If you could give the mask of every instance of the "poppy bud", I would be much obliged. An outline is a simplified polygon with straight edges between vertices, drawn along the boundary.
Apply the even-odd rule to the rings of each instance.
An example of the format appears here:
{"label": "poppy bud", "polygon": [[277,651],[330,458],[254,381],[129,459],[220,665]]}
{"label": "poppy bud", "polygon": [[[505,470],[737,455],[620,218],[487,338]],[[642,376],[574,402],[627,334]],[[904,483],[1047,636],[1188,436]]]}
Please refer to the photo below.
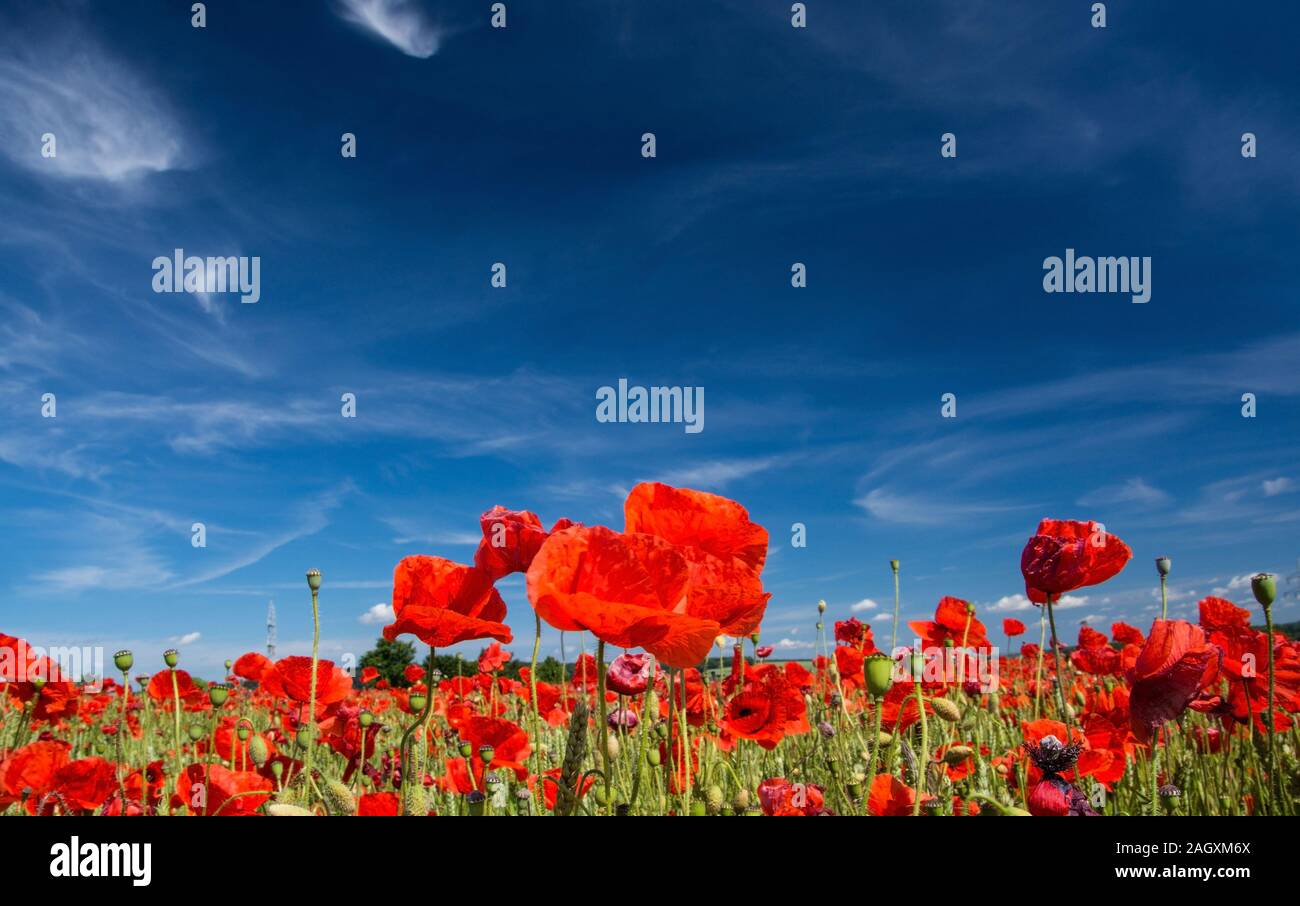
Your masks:
{"label": "poppy bud", "polygon": [[692,798],[690,806],[690,816],[701,817],[706,816],[707,812],[706,803],[699,798]]}
{"label": "poppy bud", "polygon": [[860,801],[862,797],[862,787],[860,782],[854,781],[847,784],[847,790],[851,799],[855,801]]}
{"label": "poppy bud", "polygon": [[946,698],[933,698],[930,701],[936,715],[948,722],[955,722],[961,719],[961,709],[957,704]]}
{"label": "poppy bud", "polygon": [[738,790],[733,798],[733,807],[739,812],[743,812],[749,807],[751,799],[749,790],[743,788]]}
{"label": "poppy bud", "polygon": [[196,741],[204,737],[204,728],[197,724],[191,724],[188,729],[188,734],[191,740]]}
{"label": "poppy bud", "polygon": [[617,734],[607,734],[606,739],[606,746],[608,754],[611,760],[617,760],[620,752],[620,744]]}
{"label": "poppy bud", "polygon": [[824,627],[823,622],[819,620],[815,626],[816,630],[820,632]]}
{"label": "poppy bud", "polygon": [[957,745],[949,747],[944,754],[943,759],[948,765],[957,766],[974,754],[973,747]]}
{"label": "poppy bud", "polygon": [[661,756],[659,750],[656,748],[651,748],[646,750],[646,760],[651,767],[658,767],[661,763]]}
{"label": "poppy bud", "polygon": [[266,806],[266,813],[270,816],[315,816],[313,812],[305,808],[299,806],[286,803],[271,803]]}
{"label": "poppy bud", "polygon": [[307,583],[311,591],[315,592],[319,590],[321,586],[321,573],[319,569],[308,569],[306,575]]}
{"label": "poppy bud", "polygon": [[360,714],[358,720],[361,727],[369,727],[373,723],[374,717],[373,713],[366,711],[362,711]]}
{"label": "poppy bud", "polygon": [[479,747],[478,751],[480,759],[483,763],[485,767],[490,765],[495,755],[495,750],[494,746],[485,744]]}
{"label": "poppy bud", "polygon": [[273,775],[277,781],[281,778],[284,770],[283,762],[277,761],[272,763],[271,770]]}
{"label": "poppy bud", "polygon": [[[269,757],[269,748],[265,739],[260,735],[255,735],[248,742],[248,753],[249,757],[256,766],[260,768],[265,764]],[[276,767],[281,767],[280,763],[276,762]]]}
{"label": "poppy bud", "polygon": [[817,728],[821,736],[825,739],[829,740],[835,736],[835,729],[829,722],[823,721],[818,723]]}
{"label": "poppy bud", "polygon": [[722,789],[715,784],[709,787],[705,792],[704,797],[706,805],[710,814],[717,815],[722,811],[725,801],[724,795]]}
{"label": "poppy bud", "polygon": [[208,688],[210,702],[213,706],[218,707],[222,705],[228,700],[229,694],[229,687],[223,684],[211,684]]}
{"label": "poppy bud", "polygon": [[1168,556],[1157,557],[1155,561],[1156,567],[1160,576],[1165,577],[1169,575],[1171,567],[1171,560]]}
{"label": "poppy bud", "polygon": [[227,659],[224,663],[226,671],[229,671],[233,665],[233,660]]}
{"label": "poppy bud", "polygon": [[1257,601],[1267,610],[1271,607],[1276,598],[1276,575],[1269,573],[1261,573],[1251,577],[1252,590]]}
{"label": "poppy bud", "polygon": [[176,667],[179,659],[179,653],[174,649],[169,649],[163,652],[163,659],[167,667],[172,668]]}
{"label": "poppy bud", "polygon": [[357,810],[357,803],[350,789],[338,779],[326,779],[321,789],[324,800],[331,813],[338,815],[348,816],[355,815]]}
{"label": "poppy bud", "polygon": [[307,725],[303,725],[297,731],[295,735],[295,741],[298,746],[305,748],[312,743],[313,736],[312,729]]}
{"label": "poppy bud", "polygon": [[864,677],[869,694],[876,698],[883,697],[892,687],[893,660],[886,654],[873,654],[864,659]]}
{"label": "poppy bud", "polygon": [[825,600],[819,600],[817,608],[820,615],[825,612],[827,606]]}
{"label": "poppy bud", "polygon": [[130,670],[134,662],[133,653],[128,650],[123,650],[117,652],[114,656],[114,663],[117,669],[124,674]]}

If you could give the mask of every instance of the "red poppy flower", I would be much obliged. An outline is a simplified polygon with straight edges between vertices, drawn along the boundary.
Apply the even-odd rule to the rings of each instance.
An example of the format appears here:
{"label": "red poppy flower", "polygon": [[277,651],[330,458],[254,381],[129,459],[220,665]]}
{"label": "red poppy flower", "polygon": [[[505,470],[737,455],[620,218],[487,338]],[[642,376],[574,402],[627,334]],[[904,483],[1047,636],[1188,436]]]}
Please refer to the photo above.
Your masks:
{"label": "red poppy flower", "polygon": [[361,681],[363,685],[368,685],[379,677],[379,671],[374,666],[365,666],[361,672]]}
{"label": "red poppy flower", "polygon": [[1118,674],[1120,670],[1120,652],[1111,647],[1105,635],[1085,625],[1080,628],[1077,650],[1071,653],[1071,663],[1083,673],[1100,676]]}
{"label": "red poppy flower", "polygon": [[[891,774],[879,774],[872,781],[868,798],[868,807],[871,814],[877,816],[911,816],[916,797],[916,791]],[[927,793],[923,795],[922,805],[936,798]]]}
{"label": "red poppy flower", "polygon": [[1044,519],[1040,523],[1036,534],[1029,539],[1022,553],[1021,566],[1029,598],[1036,603],[1045,603],[1047,594],[1057,598],[1064,593],[1103,582],[1120,572],[1131,558],[1132,553],[1128,546],[1116,536],[1105,532],[1100,523]]}
{"label": "red poppy flower", "polygon": [[493,581],[515,572],[526,572],[536,554],[548,536],[538,516],[528,511],[514,511],[498,505],[481,515],[480,521],[483,537],[480,541],[474,557],[475,566],[489,575]]}
{"label": "red poppy flower", "polygon": [[1019,636],[1025,633],[1026,629],[1025,625],[1021,620],[1010,618],[1004,618],[1003,623],[1003,627],[1004,635],[1011,637]]}
{"label": "red poppy flower", "polygon": [[195,815],[252,816],[260,806],[269,799],[275,788],[272,782],[257,772],[247,771],[232,771],[219,764],[190,764],[177,779],[176,793],[182,803]]}
{"label": "red poppy flower", "polygon": [[836,621],[834,625],[834,637],[837,642],[860,648],[864,648],[869,645],[874,652],[875,648],[870,627],[856,618],[851,618],[846,621]]}
{"label": "red poppy flower", "polygon": [[615,658],[609,666],[606,677],[606,687],[617,694],[629,696],[638,695],[645,691],[649,683],[653,661],[648,654],[625,653]]}
{"label": "red poppy flower", "polygon": [[1056,775],[1049,775],[1040,780],[1032,789],[1027,801],[1028,811],[1035,816],[1093,816],[1097,815],[1084,795],[1067,781]]}
{"label": "red poppy flower", "polygon": [[400,800],[398,794],[391,792],[364,793],[358,801],[357,816],[397,816],[400,809]]}
{"label": "red poppy flower", "polygon": [[764,749],[771,750],[788,734],[797,734],[809,731],[806,713],[807,707],[801,690],[790,683],[783,672],[774,665],[763,665],[746,670],[744,688],[728,702],[725,714],[719,718],[719,727],[734,736],[754,740]]}
{"label": "red poppy flower", "polygon": [[811,816],[822,814],[824,810],[824,792],[821,787],[813,784],[792,783],[783,777],[765,779],[758,787],[759,805],[766,816]]}
{"label": "red poppy flower", "polygon": [[625,503],[626,533],[646,533],[665,540],[678,549],[688,564],[690,613],[719,622],[725,634],[739,637],[752,634],[760,624],[770,594],[763,592],[760,576],[767,554],[768,536],[765,528],[750,521],[748,513],[740,504],[723,497],[694,490],[674,488],[660,483],[642,483],[633,488]]}
{"label": "red poppy flower", "polygon": [[62,741],[49,740],[30,743],[15,751],[4,763],[5,767],[4,774],[0,778],[0,807],[19,800],[26,789],[30,792],[30,799],[37,800],[53,789],[58,771],[68,762],[70,746]]}
{"label": "red poppy flower", "polygon": [[423,667],[417,664],[407,664],[403,670],[403,676],[407,682],[413,685],[421,682],[425,675],[425,671]]}
{"label": "red poppy flower", "polygon": [[1122,645],[1135,645],[1140,646],[1144,644],[1145,638],[1141,631],[1134,627],[1122,622],[1112,623],[1111,634],[1114,641]]}
{"label": "red poppy flower", "polygon": [[1153,729],[1180,715],[1201,689],[1212,683],[1218,674],[1222,652],[1219,647],[1209,642],[1204,631],[1199,627],[1182,620],[1156,620],[1128,678],[1130,687],[1130,724],[1136,736],[1143,741],[1150,739]]}
{"label": "red poppy flower", "polygon": [[647,534],[621,534],[600,526],[571,528],[550,536],[528,570],[527,585],[529,598],[537,612],[550,625],[563,631],[590,631],[606,643],[623,648],[643,647],[669,666],[684,667],[698,665],[706,656],[723,627],[715,618],[695,615],[692,601],[686,597],[687,567],[682,555],[668,542]]}
{"label": "red poppy flower", "polygon": [[[175,691],[179,696],[183,705],[196,706],[208,701],[206,693],[194,683],[192,678],[185,670],[175,669]],[[164,669],[153,675],[146,687],[146,694],[156,702],[171,703],[174,697],[171,669]]]}
{"label": "red poppy flower", "polygon": [[57,771],[53,779],[54,788],[62,798],[63,807],[72,810],[93,810],[99,808],[117,788],[116,767],[114,763],[98,757],[90,757],[68,762]]}
{"label": "red poppy flower", "polygon": [[240,656],[233,665],[232,670],[235,676],[260,684],[264,676],[273,666],[273,662],[266,656],[256,652],[249,652]]}
{"label": "red poppy flower", "polygon": [[440,558],[421,555],[406,557],[395,568],[393,597],[394,623],[384,628],[383,634],[390,642],[403,633],[412,633],[432,647],[446,647],[459,642],[490,637],[507,643],[513,640],[510,629],[501,622],[506,616],[506,605],[494,587],[489,573]]}
{"label": "red poppy flower", "polygon": [[[309,702],[311,691],[311,658],[307,656],[289,656],[276,662],[273,670],[264,675],[262,688],[269,694],[288,698],[303,705]],[[316,716],[320,717],[329,706],[347,698],[352,689],[352,680],[345,671],[335,666],[331,661],[318,659],[316,667]]]}
{"label": "red poppy flower", "polygon": [[912,621],[907,625],[922,638],[925,647],[943,647],[948,640],[955,646],[983,650],[991,647],[986,635],[986,627],[974,617],[974,608],[966,601],[952,597],[944,597],[938,602],[934,621]]}
{"label": "red poppy flower", "polygon": [[494,673],[503,668],[511,659],[512,653],[502,649],[499,643],[494,642],[481,652],[478,659],[478,665],[480,672],[489,674]]}

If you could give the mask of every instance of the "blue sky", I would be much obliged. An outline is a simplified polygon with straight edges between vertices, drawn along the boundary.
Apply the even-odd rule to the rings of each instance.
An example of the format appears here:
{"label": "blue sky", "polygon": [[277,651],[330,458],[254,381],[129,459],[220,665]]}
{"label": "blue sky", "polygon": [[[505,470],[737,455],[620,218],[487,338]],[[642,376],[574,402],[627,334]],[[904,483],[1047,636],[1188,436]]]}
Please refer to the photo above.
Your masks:
{"label": "blue sky", "polygon": [[[183,640],[183,664],[201,673],[263,643],[267,600],[276,600],[281,654],[308,651],[311,623],[304,569],[321,568],[324,655],[361,654],[378,634],[396,560],[413,552],[470,560],[482,511],[495,504],[622,527],[622,496],[640,479],[712,490],[739,499],[772,534],[764,638],[792,657],[811,653],[817,599],[888,634],[891,556],[902,560],[904,619],[925,618],[943,594],[975,601],[986,619],[1037,616],[1020,597],[1019,551],[1040,517],[1099,519],[1134,548],[1134,563],[1114,581],[1068,600],[1062,634],[1123,619],[1146,628],[1158,603],[1153,557],[1172,556],[1171,609],[1181,617],[1215,591],[1251,607],[1247,576],[1262,569],[1294,574],[1300,549],[1300,326],[1294,258],[1300,202],[1300,93],[1289,62],[1300,10],[1111,2],[1107,29],[1091,29],[1085,2],[810,4],[807,29],[791,29],[788,2],[508,3],[508,28],[489,28],[488,4],[354,0],[329,4],[209,3],[207,29],[192,29],[185,3],[56,3],[0,12],[0,623],[35,644],[133,647],[143,667]],[[151,292],[151,260],[181,247],[191,254],[260,256],[262,299]],[[1152,299],[1042,292],[1043,260],[1070,247],[1089,255],[1152,256]],[[597,423],[595,390],[623,377],[633,384],[705,387],[707,427]],[[518,575],[502,584],[521,657],[530,649],[532,619]],[[807,264],[807,288],[790,287],[791,263]],[[957,395],[957,418],[940,419],[941,394]],[[340,395],[356,393],[357,418],[341,418]],[[340,156],[341,133],[357,135],[357,158]],[[190,546],[191,523],[207,525],[207,548]],[[507,288],[488,285],[496,261],[508,265]],[[1245,131],[1258,135],[1258,158],[1239,153]],[[657,158],[640,156],[642,133],[656,133]],[[939,156],[944,132],[957,135],[957,158]],[[57,394],[57,418],[41,418],[43,393]],[[808,547],[790,547],[794,522],[807,525]],[[58,157],[40,156],[43,133],[57,135]],[[1257,418],[1240,417],[1246,392],[1257,394]]]}

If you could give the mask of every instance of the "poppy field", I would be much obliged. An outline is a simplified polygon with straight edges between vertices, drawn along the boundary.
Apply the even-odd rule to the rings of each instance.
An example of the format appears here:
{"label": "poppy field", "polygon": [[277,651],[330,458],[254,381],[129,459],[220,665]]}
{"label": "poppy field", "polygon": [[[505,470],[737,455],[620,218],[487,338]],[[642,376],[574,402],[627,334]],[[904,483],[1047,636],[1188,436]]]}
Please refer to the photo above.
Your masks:
{"label": "poppy field", "polygon": [[[1296,811],[1300,648],[1271,626],[1275,578],[1255,575],[1252,601],[1201,600],[1198,622],[1159,618],[1143,628],[1116,622],[1107,633],[1084,626],[1075,640],[1058,637],[1054,605],[1065,593],[1104,582],[1131,565],[1128,545],[1096,523],[1044,519],[1021,551],[1020,570],[1039,619],[987,625],[964,599],[944,596],[929,619],[894,633],[819,608],[808,616],[820,644],[812,664],[773,661],[762,634],[768,532],[736,501],[694,490],[642,483],[627,496],[623,530],[559,520],[548,531],[534,513],[495,507],[481,516],[482,539],[471,566],[424,554],[401,559],[393,574],[393,620],[383,636],[417,638],[435,650],[482,639],[481,655],[453,677],[409,665],[401,688],[369,667],[351,672],[315,654],[273,660],[253,651],[231,659],[224,682],[206,682],[188,674],[175,653],[117,652],[112,662],[116,677],[74,681],[22,639],[0,635],[0,813],[7,815],[200,816],[544,816],[565,815],[944,816],[1295,815]],[[579,636],[585,651],[554,683],[538,679],[538,641],[542,624]],[[514,638],[495,582],[523,572],[537,637]],[[311,569],[303,598],[317,619],[327,579]],[[511,655],[506,645],[523,647],[519,680],[500,673]],[[1152,579],[1163,583],[1171,561],[1159,558]],[[882,560],[899,590],[901,564]]]}

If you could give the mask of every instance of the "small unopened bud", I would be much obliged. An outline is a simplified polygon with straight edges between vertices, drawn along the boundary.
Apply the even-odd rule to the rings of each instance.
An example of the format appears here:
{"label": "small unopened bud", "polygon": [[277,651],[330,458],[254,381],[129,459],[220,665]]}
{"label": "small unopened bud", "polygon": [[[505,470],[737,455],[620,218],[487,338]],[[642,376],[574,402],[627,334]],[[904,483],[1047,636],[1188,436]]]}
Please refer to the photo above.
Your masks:
{"label": "small unopened bud", "polygon": [[[258,768],[262,767],[269,758],[269,747],[264,737],[260,735],[255,735],[248,740],[248,753],[249,757]],[[282,770],[282,765],[278,762],[274,765]]]}
{"label": "small unopened bud", "polygon": [[955,722],[961,719],[961,710],[959,706],[950,700],[945,698],[932,698],[931,703],[936,715],[947,722]]}
{"label": "small unopened bud", "polygon": [[966,746],[952,746],[945,751],[943,759],[947,764],[954,766],[960,764],[974,754],[973,748]]}

